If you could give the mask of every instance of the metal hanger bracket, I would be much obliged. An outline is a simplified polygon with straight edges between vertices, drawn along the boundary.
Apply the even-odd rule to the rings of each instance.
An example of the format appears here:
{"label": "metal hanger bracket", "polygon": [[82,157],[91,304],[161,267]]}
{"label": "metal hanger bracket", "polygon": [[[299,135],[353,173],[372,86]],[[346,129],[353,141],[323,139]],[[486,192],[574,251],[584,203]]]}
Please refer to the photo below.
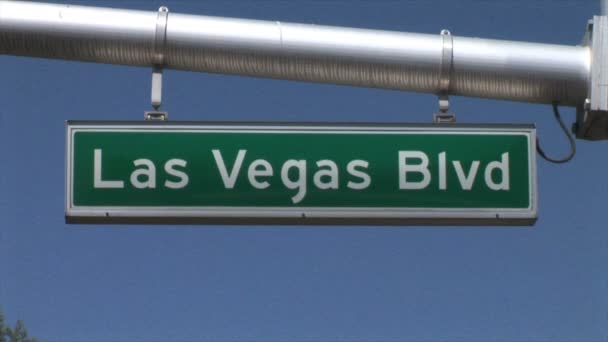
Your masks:
{"label": "metal hanger bracket", "polygon": [[148,111],[144,113],[145,120],[162,121],[168,120],[168,112],[162,112],[160,109],[162,102],[162,87],[163,67],[165,63],[164,57],[164,53],[166,42],[166,30],[169,11],[167,7],[161,6],[158,11],[154,47],[154,64],[152,72],[151,89],[151,104],[153,108],[153,111]]}
{"label": "metal hanger bracket", "polygon": [[456,118],[455,114],[449,112],[449,92],[453,63],[453,39],[450,31],[445,29],[440,32],[442,40],[442,50],[440,67],[438,100],[439,108],[439,113],[435,113],[433,116],[433,122],[438,124],[449,123],[456,123]]}

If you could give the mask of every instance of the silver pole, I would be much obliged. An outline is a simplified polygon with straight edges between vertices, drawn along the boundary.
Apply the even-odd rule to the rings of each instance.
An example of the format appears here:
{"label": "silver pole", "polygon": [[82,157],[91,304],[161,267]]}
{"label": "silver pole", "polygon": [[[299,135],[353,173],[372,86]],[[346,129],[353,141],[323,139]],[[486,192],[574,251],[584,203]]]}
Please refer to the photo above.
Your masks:
{"label": "silver pole", "polygon": [[[166,30],[160,40],[157,29],[159,15],[155,12],[11,1],[0,1],[0,53],[5,54],[151,67],[161,61],[165,68],[350,85],[433,93],[440,93],[443,50],[443,39],[439,34],[433,35],[310,25],[190,15],[170,13],[163,24]],[[590,49],[585,47],[530,43],[458,37],[453,36],[449,94],[529,102],[548,103],[555,101],[574,106],[582,104],[586,98],[590,71]]]}
{"label": "silver pole", "polygon": [[607,16],[608,14],[608,0],[600,0],[600,4],[601,10],[600,15],[605,16]]}

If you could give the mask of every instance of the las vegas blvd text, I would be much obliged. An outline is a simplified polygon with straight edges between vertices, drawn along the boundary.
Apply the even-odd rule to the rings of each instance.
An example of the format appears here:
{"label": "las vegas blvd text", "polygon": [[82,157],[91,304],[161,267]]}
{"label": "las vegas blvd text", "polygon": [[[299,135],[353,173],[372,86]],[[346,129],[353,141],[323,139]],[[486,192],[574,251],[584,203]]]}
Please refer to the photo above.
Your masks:
{"label": "las vegas blvd text", "polygon": [[[336,162],[329,159],[310,161],[303,159],[288,159],[281,166],[273,165],[267,160],[249,156],[247,149],[240,149],[236,155],[224,152],[220,149],[211,149],[211,153],[215,162],[214,171],[218,173],[226,190],[234,189],[238,178],[246,176],[251,187],[261,190],[276,186],[277,182],[293,192],[291,200],[294,205],[302,202],[306,196],[309,185],[308,169],[313,167],[312,180],[313,186],[321,190],[338,190],[341,176],[340,167]],[[477,179],[483,179],[482,185],[493,191],[506,191],[510,190],[509,152],[501,153],[499,159],[490,161],[484,164],[479,160],[474,160],[469,163],[458,160],[449,160],[449,155],[445,151],[432,156],[422,151],[414,150],[405,150],[396,152],[394,165],[399,190],[423,190],[431,185],[431,166],[436,165],[437,184],[438,190],[448,190],[448,172],[454,172],[458,181],[457,187],[464,191],[471,191]],[[124,189],[127,180],[133,188],[144,190],[160,187],[177,190],[188,187],[192,175],[188,171],[188,160],[176,158],[169,159],[161,166],[163,171],[158,171],[159,165],[147,158],[139,158],[132,161],[132,173],[125,179],[105,179],[103,168],[104,153],[102,148],[96,148],[94,152],[93,184],[95,189]],[[360,159],[353,159],[345,165],[348,181],[345,186],[353,190],[365,190],[373,183],[372,175],[369,171],[370,162]],[[162,184],[157,184],[157,172],[165,172],[166,178]],[[436,158],[436,163],[431,165],[430,158]]]}

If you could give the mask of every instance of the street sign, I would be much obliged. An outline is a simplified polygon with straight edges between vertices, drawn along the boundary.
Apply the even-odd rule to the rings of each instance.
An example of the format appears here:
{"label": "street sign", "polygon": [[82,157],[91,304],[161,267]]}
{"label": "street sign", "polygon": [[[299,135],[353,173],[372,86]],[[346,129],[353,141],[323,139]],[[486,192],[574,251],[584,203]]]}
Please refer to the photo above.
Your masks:
{"label": "street sign", "polygon": [[67,122],[66,221],[72,223],[216,223],[261,224],[494,224],[521,225],[533,224],[537,216],[537,194],[534,126],[516,125],[409,125],[303,124],[141,123]]}

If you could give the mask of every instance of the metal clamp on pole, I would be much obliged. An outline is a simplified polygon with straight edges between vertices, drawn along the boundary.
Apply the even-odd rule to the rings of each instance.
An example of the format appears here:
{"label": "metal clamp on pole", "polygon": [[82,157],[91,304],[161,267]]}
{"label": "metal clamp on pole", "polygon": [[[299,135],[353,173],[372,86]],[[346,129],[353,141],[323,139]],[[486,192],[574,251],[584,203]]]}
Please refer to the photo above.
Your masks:
{"label": "metal clamp on pole", "polygon": [[433,119],[434,123],[456,123],[456,118],[455,114],[449,112],[449,92],[453,61],[453,39],[449,30],[443,29],[440,34],[442,38],[442,51],[440,67],[438,100],[439,102],[439,113],[434,114]]}
{"label": "metal clamp on pole", "polygon": [[[589,87],[587,93],[587,97],[583,103],[577,107],[577,122],[573,125],[573,130],[577,137],[581,139],[592,140],[603,140],[608,139],[608,17],[604,15],[600,16],[596,16],[587,24],[587,30],[583,39],[583,46],[590,47],[591,58],[592,62],[589,74]],[[608,8],[604,1],[602,3],[604,9]]]}
{"label": "metal clamp on pole", "polygon": [[168,16],[169,11],[167,7],[161,6],[158,11],[154,45],[155,54],[154,57],[154,64],[152,73],[151,98],[151,103],[154,110],[150,111],[144,113],[145,120],[151,120],[164,121],[168,120],[168,112],[159,111],[162,101],[162,79],[163,67],[165,63],[164,58],[164,54],[166,42],[166,36]]}

